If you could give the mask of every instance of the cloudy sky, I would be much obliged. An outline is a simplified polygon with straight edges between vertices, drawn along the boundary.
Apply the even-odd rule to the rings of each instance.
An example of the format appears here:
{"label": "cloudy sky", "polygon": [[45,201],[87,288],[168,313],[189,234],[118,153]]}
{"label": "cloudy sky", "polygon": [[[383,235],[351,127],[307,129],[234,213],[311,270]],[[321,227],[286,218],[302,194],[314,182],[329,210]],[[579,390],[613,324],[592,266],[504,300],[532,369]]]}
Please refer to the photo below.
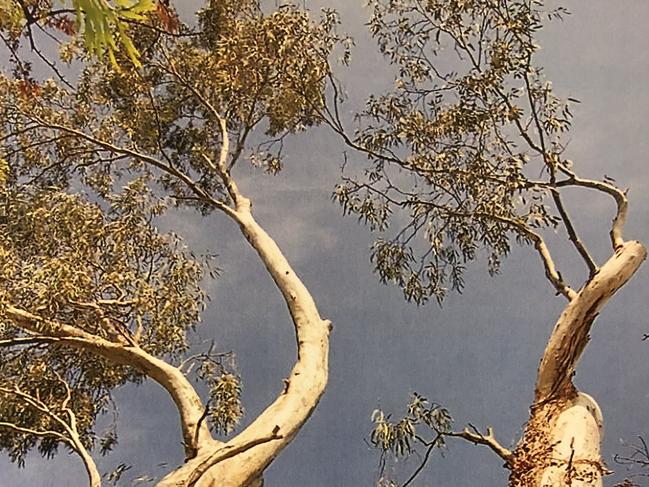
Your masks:
{"label": "cloudy sky", "polygon": [[[276,240],[314,295],[323,316],[332,319],[330,384],[320,406],[294,442],[266,471],[267,487],[341,487],[372,486],[379,456],[364,443],[371,429],[370,414],[377,407],[400,414],[413,390],[449,408],[459,429],[469,422],[481,428],[492,425],[500,442],[511,447],[519,437],[532,399],[536,368],[551,329],[563,305],[543,276],[542,266],[530,248],[517,248],[505,262],[501,275],[490,279],[481,263],[470,267],[464,294],[450,296],[442,309],[433,304],[418,308],[403,301],[400,290],[380,285],[369,269],[368,250],[372,236],[352,219],[344,219],[330,195],[339,178],[343,146],[322,128],[290,141],[284,173],[272,178],[239,168],[240,186],[254,201],[257,218]],[[649,150],[649,29],[649,2],[644,0],[566,2],[572,13],[565,22],[551,25],[541,34],[541,61],[558,94],[579,98],[568,154],[585,176],[613,176],[621,186],[630,188],[631,212],[625,236],[649,242],[649,174],[646,167]],[[187,211],[169,222],[197,248],[218,252],[224,277],[207,285],[213,300],[196,341],[214,339],[219,349],[236,351],[244,384],[244,398],[248,420],[264,408],[281,389],[295,356],[292,328],[279,293],[234,226],[216,214],[206,221]],[[649,434],[649,343],[640,340],[649,329],[649,272],[645,265],[631,283],[609,304],[599,318],[575,379],[578,387],[596,398],[606,416],[604,458],[616,473],[609,485],[624,478],[624,469],[611,459],[640,434]],[[99,463],[106,472],[122,462],[131,465],[133,476],[164,473],[163,462],[173,466],[182,461],[179,430],[171,401],[154,383],[120,391],[120,447]],[[363,28],[369,14],[362,0],[309,1],[311,8],[327,5],[339,9],[345,27],[357,40],[352,67],[339,75],[350,95],[349,116],[368,94],[391,86],[390,74]],[[443,458],[437,455],[415,485],[444,487],[505,486],[507,471],[490,451],[461,442],[451,442]],[[32,455],[23,471],[3,459],[0,464],[0,487],[85,485],[85,477],[78,459],[64,455],[48,462]],[[580,192],[570,197],[577,225],[601,262],[608,254],[607,226],[613,211],[610,200]],[[550,241],[563,271],[569,274],[577,259],[561,235]],[[402,475],[416,468],[415,460],[394,468]],[[187,14],[197,2],[180,2]]]}

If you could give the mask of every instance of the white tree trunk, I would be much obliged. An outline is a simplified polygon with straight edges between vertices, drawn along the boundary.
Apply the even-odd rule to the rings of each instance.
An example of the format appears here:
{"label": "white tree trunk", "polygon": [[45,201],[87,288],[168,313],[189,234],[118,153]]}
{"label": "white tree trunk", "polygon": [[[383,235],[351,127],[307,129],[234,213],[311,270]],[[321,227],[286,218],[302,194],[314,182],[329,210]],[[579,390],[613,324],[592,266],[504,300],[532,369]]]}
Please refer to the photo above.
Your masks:
{"label": "white tree trunk", "polygon": [[[232,212],[247,240],[259,255],[285,300],[295,329],[297,344],[297,360],[277,399],[244,430],[225,444],[213,439],[204,420],[204,407],[192,385],[179,369],[147,353],[133,344],[112,342],[92,335],[73,326],[45,320],[36,315],[12,306],[5,306],[5,314],[17,325],[33,333],[42,334],[68,346],[93,352],[115,363],[134,367],[155,380],[169,392],[179,411],[187,455],[186,463],[163,479],[157,486],[162,487],[229,487],[258,486],[262,484],[261,475],[278,454],[289,444],[310,416],[321,398],[328,380],[328,354],[331,323],[321,318],[311,295],[289,264],[274,241],[254,220],[248,199],[238,196],[237,210]],[[92,481],[96,472],[89,472]]]}
{"label": "white tree trunk", "polygon": [[589,334],[593,322],[605,304],[633,275],[648,255],[645,248],[640,242],[630,241],[619,246],[614,254],[569,302],[556,324],[546,347],[538,372],[535,399],[523,437],[519,443],[508,466],[511,470],[509,487],[602,487],[602,476],[608,472],[600,456],[603,422],[601,412],[595,400],[586,394],[577,391],[572,381],[577,362],[590,338]]}
{"label": "white tree trunk", "polygon": [[283,296],[295,328],[297,343],[297,359],[289,377],[285,380],[284,389],[273,403],[254,420],[252,424],[226,444],[204,448],[197,456],[159,482],[158,487],[237,487],[259,485],[261,474],[280,452],[289,444],[312,413],[324,392],[328,377],[328,348],[331,323],[321,318],[311,295],[289,264],[274,241],[253,218],[249,200],[237,195],[237,211],[233,214],[247,240],[259,255]]}
{"label": "white tree trunk", "polygon": [[581,487],[602,487],[602,475],[606,472],[603,468],[600,452],[600,447],[602,439],[602,416],[598,405],[591,397],[583,393],[579,393],[575,399],[558,415],[550,429],[550,443],[552,447],[551,455],[552,461],[542,474],[540,485],[544,487],[562,486]]}

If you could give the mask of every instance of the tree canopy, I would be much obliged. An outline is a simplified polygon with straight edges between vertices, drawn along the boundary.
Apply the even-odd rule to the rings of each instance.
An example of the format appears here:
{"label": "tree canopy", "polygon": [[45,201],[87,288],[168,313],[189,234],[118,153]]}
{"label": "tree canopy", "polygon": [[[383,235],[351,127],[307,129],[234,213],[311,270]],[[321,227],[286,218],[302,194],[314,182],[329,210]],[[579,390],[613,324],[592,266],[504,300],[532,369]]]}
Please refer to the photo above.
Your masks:
{"label": "tree canopy", "polygon": [[[246,163],[271,175],[281,171],[289,137],[325,124],[347,144],[343,177],[333,194],[345,212],[365,222],[377,236],[370,257],[381,282],[399,285],[407,299],[421,305],[433,298],[442,304],[450,290],[463,291],[468,263],[482,260],[494,275],[516,243],[529,245],[540,259],[542,273],[567,304],[543,351],[528,421],[520,439],[511,449],[497,441],[492,427],[455,429],[448,409],[413,392],[404,417],[395,420],[382,408],[374,411],[369,441],[386,457],[408,458],[420,448],[422,461],[406,475],[404,486],[416,481],[433,452],[454,437],[487,446],[505,462],[511,486],[566,485],[589,478],[592,486],[608,471],[599,450],[603,419],[595,399],[578,389],[572,378],[596,318],[608,300],[630,279],[647,255],[642,243],[623,238],[628,203],[626,191],[609,178],[586,178],[587,165],[569,160],[568,135],[577,98],[560,97],[537,60],[539,32],[548,20],[561,19],[568,11],[534,0],[425,2],[372,0],[369,29],[396,76],[392,90],[371,95],[350,133],[344,86],[336,79],[335,50],[347,65],[352,41],[337,33],[339,21],[335,11],[324,9],[319,17],[294,4],[266,8],[257,0],[210,1],[197,14],[196,26],[184,25],[167,4],[144,2],[75,2],[71,10],[45,2],[0,2],[0,32],[9,56],[9,70],[0,72],[0,273],[0,348],[0,447],[22,466],[31,449],[52,457],[62,446],[80,455],[93,487],[102,482],[93,454],[109,452],[118,443],[116,389],[151,379],[165,388],[178,410],[185,460],[157,485],[261,485],[263,472],[296,435],[314,411],[327,384],[329,321],[322,319],[311,294],[276,244],[252,214],[256,186],[238,186]],[[203,318],[208,301],[204,288],[218,270],[174,232],[159,230],[179,208],[212,228],[217,213],[234,222],[244,238],[220,237],[251,246],[284,299],[295,333],[298,355],[284,385],[268,407],[241,427],[243,412],[241,379],[232,354],[215,346],[191,347],[191,334]],[[598,219],[597,231],[610,236],[609,258],[595,257],[580,235],[566,193],[576,189],[601,197],[613,207],[613,223]],[[555,234],[566,238],[583,272],[562,274],[556,257]],[[70,35],[55,62],[41,52],[33,31]],[[50,70],[44,77],[30,57],[40,57]],[[118,467],[107,479],[119,483],[124,468]],[[391,336],[384,355],[399,347]],[[396,485],[392,479],[380,474],[379,484]],[[100,433],[107,412],[115,419]],[[296,209],[277,218],[293,218]],[[574,411],[587,412],[575,421]]]}
{"label": "tree canopy", "polygon": [[[370,439],[385,455],[408,456],[419,446],[426,451],[423,463],[403,485],[409,485],[424,466],[433,448],[444,446],[444,437],[455,436],[491,447],[511,472],[509,486],[572,485],[598,485],[607,470],[599,455],[602,414],[593,398],[579,391],[573,382],[576,365],[590,338],[591,326],[605,303],[629,280],[647,256],[642,243],[623,239],[623,228],[628,212],[627,193],[609,178],[591,179],[578,175],[579,166],[567,158],[566,134],[571,126],[575,98],[558,96],[535,57],[540,48],[536,39],[546,20],[563,19],[566,7],[549,8],[544,1],[406,1],[378,0],[370,2],[373,14],[368,24],[382,54],[397,70],[393,91],[370,97],[358,118],[358,129],[350,135],[338,109],[340,87],[333,86],[332,107],[326,107],[322,116],[350,147],[367,156],[368,166],[347,176],[334,194],[346,214],[356,215],[379,235],[372,248],[372,262],[381,281],[400,285],[406,298],[419,304],[434,296],[440,304],[450,289],[462,291],[466,264],[485,255],[489,273],[496,274],[514,242],[532,245],[541,259],[547,280],[568,302],[542,354],[530,416],[523,437],[512,452],[498,443],[489,428],[485,435],[473,427],[453,433],[446,410],[414,393],[403,418],[392,421],[379,409],[372,416],[375,426]],[[605,263],[598,263],[580,236],[564,200],[570,187],[590,191],[611,201],[616,211],[611,224],[600,222],[598,227],[608,233],[612,254]],[[583,283],[571,284],[560,272],[548,242],[550,229],[566,236],[585,269]],[[572,407],[589,410],[590,423],[579,425],[570,411]]]}

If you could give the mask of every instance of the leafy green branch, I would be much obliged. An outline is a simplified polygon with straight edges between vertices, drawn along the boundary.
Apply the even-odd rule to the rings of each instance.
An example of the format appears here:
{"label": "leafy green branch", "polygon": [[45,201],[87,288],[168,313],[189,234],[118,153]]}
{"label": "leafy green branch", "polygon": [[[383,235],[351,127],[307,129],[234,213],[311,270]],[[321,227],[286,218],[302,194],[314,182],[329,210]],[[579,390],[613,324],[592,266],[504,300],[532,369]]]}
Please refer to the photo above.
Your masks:
{"label": "leafy green branch", "polygon": [[[393,420],[380,409],[374,410],[371,417],[374,427],[370,435],[370,444],[381,451],[379,470],[380,479],[378,485],[385,485],[396,486],[396,481],[385,478],[385,468],[388,454],[396,459],[409,457],[416,454],[421,460],[418,466],[400,487],[406,487],[412,483],[425,467],[435,449],[440,449],[446,446],[445,437],[452,437],[461,438],[472,443],[486,446],[508,463],[512,455],[511,451],[504,447],[495,439],[492,428],[488,426],[486,435],[481,433],[471,423],[461,431],[452,431],[453,420],[447,409],[436,403],[432,403],[418,393],[413,393],[410,399],[405,416],[397,420]],[[423,456],[417,451],[420,447],[424,449]],[[422,427],[426,433],[421,432]]]}

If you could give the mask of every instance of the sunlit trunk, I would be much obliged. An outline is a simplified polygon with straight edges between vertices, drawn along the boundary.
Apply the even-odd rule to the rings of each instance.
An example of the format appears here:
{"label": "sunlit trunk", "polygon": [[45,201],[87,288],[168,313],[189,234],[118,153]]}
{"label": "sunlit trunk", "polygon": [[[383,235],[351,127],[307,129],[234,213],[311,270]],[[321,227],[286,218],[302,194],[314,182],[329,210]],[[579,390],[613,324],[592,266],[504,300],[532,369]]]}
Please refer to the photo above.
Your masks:
{"label": "sunlit trunk", "polygon": [[577,390],[572,381],[576,365],[590,337],[590,330],[593,322],[605,304],[634,274],[646,257],[646,249],[640,242],[630,241],[620,246],[613,255],[569,302],[556,324],[545,350],[538,372],[535,399],[523,437],[519,443],[508,466],[511,470],[509,487],[598,487],[602,485],[602,476],[608,472],[600,454],[603,426],[603,420],[599,407],[593,398]]}
{"label": "sunlit trunk", "polygon": [[600,451],[602,436],[602,416],[596,403],[588,394],[576,393],[573,398],[548,403],[535,409],[532,413],[523,438],[515,451],[511,466],[510,487],[598,487],[602,485],[602,476],[608,472],[601,458]]}
{"label": "sunlit trunk", "polygon": [[266,468],[292,440],[311,415],[324,392],[328,377],[328,358],[330,322],[321,318],[311,295],[294,271],[274,241],[253,218],[249,201],[241,197],[234,216],[246,238],[258,254],[285,300],[295,328],[297,344],[297,359],[289,376],[284,382],[284,388],[273,403],[266,408],[248,427],[227,443],[214,447],[210,446],[198,452],[197,456],[159,482],[158,487],[256,487],[261,485],[261,476]]}

